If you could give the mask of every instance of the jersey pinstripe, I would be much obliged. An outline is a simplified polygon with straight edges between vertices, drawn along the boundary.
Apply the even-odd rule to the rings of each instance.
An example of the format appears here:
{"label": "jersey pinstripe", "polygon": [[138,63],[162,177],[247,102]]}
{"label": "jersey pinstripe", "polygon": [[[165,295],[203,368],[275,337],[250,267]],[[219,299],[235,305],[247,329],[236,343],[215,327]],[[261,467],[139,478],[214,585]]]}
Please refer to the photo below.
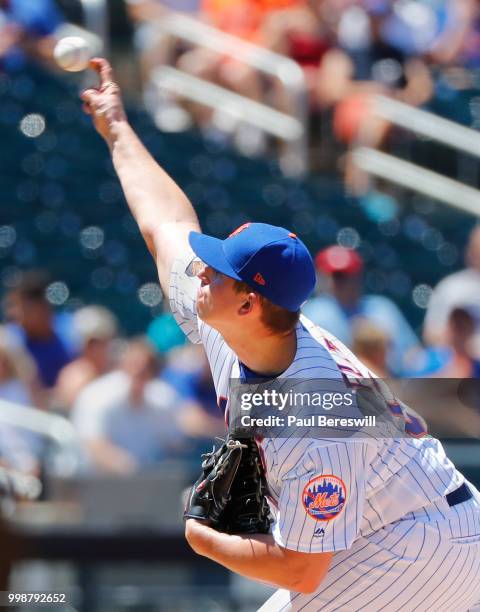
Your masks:
{"label": "jersey pinstripe", "polygon": [[[444,499],[438,501],[435,507],[428,507],[417,513],[415,518],[406,518],[386,526],[367,537],[358,537],[350,548],[335,554],[326,577],[318,590],[310,595],[295,593],[280,589],[260,608],[259,612],[303,612],[366,611],[411,612],[417,611],[452,612],[474,610],[480,603],[480,499],[477,492],[475,498],[457,506],[450,508]],[[432,521],[431,515],[440,511],[446,518]]]}
{"label": "jersey pinstripe", "polygon": [[[289,549],[311,553],[332,551],[342,559],[342,571],[355,559],[363,558],[359,547],[366,543],[372,548],[381,533],[386,535],[379,553],[385,564],[392,580],[403,566],[402,561],[407,553],[417,559],[417,567],[431,549],[429,545],[415,551],[407,525],[417,533],[427,521],[440,526],[452,538],[480,538],[480,513],[478,504],[470,511],[449,507],[444,496],[459,487],[465,480],[445,455],[441,443],[434,438],[360,439],[340,439],[333,437],[324,439],[272,438],[262,440],[261,447],[264,458],[272,511],[275,518],[272,534],[278,544]],[[199,280],[185,275],[186,261],[176,261],[172,270],[170,293],[170,305],[175,318],[190,340],[203,343],[211,367],[217,396],[226,398],[227,412],[230,381],[240,377],[239,360],[218,332],[198,319],[195,306]],[[297,327],[297,351],[294,361],[279,378],[303,378],[334,379],[344,382],[346,390],[360,378],[368,378],[373,375],[355,356],[334,337],[302,316]],[[306,509],[303,497],[311,482],[326,475],[333,475],[332,485],[344,487],[345,498],[341,511],[328,520],[316,520]],[[304,596],[295,597],[307,607],[284,608],[309,610],[342,608],[319,607],[320,595],[304,601]],[[478,560],[468,559],[475,555],[470,551],[455,558],[456,565],[464,560],[473,574],[478,568]],[[378,581],[378,574],[366,560],[365,571]],[[336,590],[324,583],[322,590],[332,595]],[[376,586],[371,584],[371,597],[376,597]],[[287,605],[294,595],[282,595]],[[351,579],[342,578],[338,580],[342,587]],[[349,605],[345,609],[361,609]],[[329,570],[328,579],[335,575]]]}

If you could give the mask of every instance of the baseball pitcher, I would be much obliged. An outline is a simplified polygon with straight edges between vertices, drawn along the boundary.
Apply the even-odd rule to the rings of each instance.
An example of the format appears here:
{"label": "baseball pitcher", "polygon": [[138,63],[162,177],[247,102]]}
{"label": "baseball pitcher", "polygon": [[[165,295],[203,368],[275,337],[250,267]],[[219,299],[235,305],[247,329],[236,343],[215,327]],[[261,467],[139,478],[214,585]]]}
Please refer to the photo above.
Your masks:
{"label": "baseball pitcher", "polygon": [[[292,436],[265,437],[259,440],[236,438],[230,431],[224,444],[205,458],[200,476],[191,490],[185,510],[185,534],[190,545],[197,552],[246,577],[278,587],[278,591],[262,606],[261,611],[375,610],[404,611],[468,611],[480,602],[480,494],[455,468],[436,439],[424,435],[422,422],[393,403],[391,418],[402,424],[405,435],[386,437]],[[83,91],[84,108],[108,146],[129,206],[157,266],[160,282],[179,325],[192,342],[203,344],[210,363],[219,403],[228,418],[231,408],[231,381],[284,381],[304,379],[328,379],[349,385],[372,376],[365,366],[335,338],[300,315],[300,308],[315,286],[315,274],[311,257],[299,237],[285,229],[260,223],[246,223],[223,241],[201,233],[195,210],[183,192],[146,151],[128,123],[109,63],[102,58],[90,62],[100,77],[99,87]]]}

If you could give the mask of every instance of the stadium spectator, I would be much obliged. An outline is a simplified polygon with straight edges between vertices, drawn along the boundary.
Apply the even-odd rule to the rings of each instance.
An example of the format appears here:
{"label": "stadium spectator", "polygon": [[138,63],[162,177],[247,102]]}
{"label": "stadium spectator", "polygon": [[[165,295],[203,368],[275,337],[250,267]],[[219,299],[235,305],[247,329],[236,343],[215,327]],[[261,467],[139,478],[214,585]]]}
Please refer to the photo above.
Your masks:
{"label": "stadium spectator", "polygon": [[336,30],[343,11],[350,4],[350,0],[323,0],[319,2],[311,0],[303,2],[298,2],[289,7],[267,13],[264,18],[261,27],[261,44],[270,50],[293,59],[303,68],[313,103],[318,70],[326,52],[337,44]]}
{"label": "stadium spectator", "polygon": [[125,0],[128,15],[134,25],[134,44],[140,59],[141,72],[142,80],[146,83],[152,68],[168,64],[184,47],[176,38],[159,31],[159,20],[172,12],[185,14],[198,17],[201,6],[201,0]]}
{"label": "stadium spectator", "polygon": [[0,0],[0,69],[8,72],[21,70],[30,59],[49,63],[52,61],[53,49],[56,42],[54,35],[55,30],[65,21],[54,0]]}
{"label": "stadium spectator", "polygon": [[[319,69],[316,91],[318,105],[322,109],[333,112],[332,126],[335,137],[350,146],[360,141],[365,145],[378,148],[384,145],[390,129],[388,121],[371,114],[375,95],[385,95],[415,106],[420,106],[429,100],[433,92],[433,81],[425,61],[405,43],[406,36],[398,34],[411,31],[400,23],[393,3],[386,0],[364,0],[363,5],[356,5],[343,14],[338,26],[338,46],[325,54]],[[348,154],[345,158],[345,179],[353,193],[363,193],[369,188],[368,177],[354,165]]]}
{"label": "stadium spectator", "polygon": [[[11,405],[2,405],[2,410],[14,410],[14,404],[31,407],[33,403],[31,389],[36,374],[34,364],[25,352],[19,347],[14,348],[9,345],[8,335],[5,329],[1,327],[0,332],[0,400],[4,400]],[[2,421],[0,416],[0,464],[21,471],[31,473],[37,473],[39,468],[39,459],[41,451],[41,439],[33,433]]]}
{"label": "stadium spectator", "polygon": [[428,53],[430,61],[445,66],[461,66],[472,69],[480,67],[480,3],[476,0],[456,0],[447,3],[445,9],[444,24],[442,29]]}
{"label": "stadium spectator", "polygon": [[27,432],[18,427],[11,426],[0,422],[0,465],[7,468],[34,475],[38,474],[40,470],[41,439],[37,437],[33,433]]}
{"label": "stadium spectator", "polygon": [[211,447],[211,440],[216,436],[224,435],[225,431],[224,415],[219,407],[209,365],[203,347],[196,344],[179,349],[177,354],[170,361],[163,373],[163,378],[175,388],[182,403],[182,408],[179,414],[180,423],[185,434],[192,439],[192,445],[198,448],[194,451],[192,450],[192,456],[198,455],[199,449],[205,451]]}
{"label": "stadium spectator", "polygon": [[170,311],[166,311],[161,314],[152,321],[148,326],[146,334],[149,341],[154,346],[158,353],[163,354],[169,353],[178,346],[182,346],[186,344],[185,335],[183,334]]}
{"label": "stadium spectator", "polygon": [[97,378],[107,373],[111,364],[111,342],[117,331],[116,319],[108,309],[100,306],[87,306],[76,311],[73,318],[73,324],[76,335],[80,341],[80,356],[68,364],[60,371],[54,393],[54,404],[61,409],[70,411],[77,397],[83,388]]}
{"label": "stadium spectator", "polygon": [[266,20],[272,13],[305,5],[304,0],[203,0],[202,5],[203,15],[214,25],[221,30],[250,41],[263,44],[262,30]]}
{"label": "stadium spectator", "polygon": [[453,379],[462,378],[480,378],[480,361],[475,349],[475,334],[480,322],[480,304],[476,306],[462,307],[454,307],[451,311],[448,318],[445,333],[445,342],[441,345],[428,347],[413,364],[416,368],[411,372],[411,376],[424,377],[449,378]]}
{"label": "stadium spectator", "polygon": [[31,356],[36,364],[41,385],[46,389],[51,390],[54,386],[60,371],[73,357],[75,352],[73,342],[62,328],[65,317],[55,317],[50,303],[46,298],[46,290],[49,284],[48,275],[41,271],[33,270],[21,275],[19,281],[7,292],[4,307],[6,319],[10,322],[8,328],[12,341],[24,347]]}
{"label": "stadium spectator", "polygon": [[418,339],[403,315],[395,304],[383,295],[363,295],[363,261],[356,251],[337,246],[332,246],[320,251],[317,255],[315,261],[318,273],[327,281],[326,291],[308,301],[302,311],[314,322],[332,333],[348,346],[352,346],[353,338],[352,333],[353,325],[359,320],[366,320],[386,334],[388,338],[389,346],[387,357],[388,369],[397,376],[405,370],[410,353],[419,347]]}
{"label": "stadium spectator", "polygon": [[[325,55],[319,74],[317,93],[321,104],[326,107],[342,102],[356,107],[362,98],[377,93],[392,95],[396,98],[413,105],[421,105],[429,99],[432,93],[432,80],[425,63],[416,55],[415,50],[405,43],[405,39],[398,36],[397,30],[404,31],[397,22],[396,14],[392,3],[385,0],[365,0],[363,7],[357,6],[345,12],[338,26],[338,47]],[[353,118],[347,130],[339,131],[338,136],[344,140],[352,140],[358,136],[361,119],[353,126]],[[341,106],[336,113],[344,113]]]}
{"label": "stadium spectator", "polygon": [[387,364],[387,354],[389,346],[389,339],[386,333],[366,320],[360,319],[353,324],[352,335],[352,349],[355,355],[373,372],[378,376],[382,378],[388,378],[390,374]]}
{"label": "stadium spectator", "polygon": [[[268,47],[271,42],[277,44],[278,36],[271,27],[267,37],[267,30],[263,30],[266,20],[276,13],[304,6],[306,0],[203,0],[201,6],[203,19],[221,31],[261,46]],[[262,102],[266,96],[265,81],[255,69],[242,61],[227,54],[221,54],[202,47],[195,47],[178,58],[178,66],[181,70],[198,78],[215,83],[251,100]],[[246,122],[238,121],[229,122],[222,114],[200,105],[189,106],[197,123],[208,132],[212,126],[231,131],[234,143],[243,154],[254,155],[263,152],[266,145],[265,136],[262,131]],[[284,102],[273,95],[276,100],[276,105],[281,107]]]}
{"label": "stadium spectator", "polygon": [[475,358],[473,345],[475,333],[480,317],[480,305],[475,308],[469,309],[459,308],[455,308],[451,311],[447,328],[447,348],[448,353],[443,365],[436,374],[437,377],[450,378],[480,378],[480,360]]}
{"label": "stadium spectator", "polygon": [[22,347],[13,345],[7,328],[3,324],[0,328],[0,397],[8,401],[21,404],[31,404],[34,390],[36,382],[37,372],[35,364],[31,358]]}
{"label": "stadium spectator", "polygon": [[[430,345],[444,345],[447,340],[448,321],[453,308],[474,308],[480,306],[480,225],[476,225],[471,231],[465,251],[465,268],[446,277],[435,287],[430,298],[424,322],[423,333],[425,342]],[[480,345],[480,333],[477,332],[475,342],[478,355]]]}
{"label": "stadium spectator", "polygon": [[134,339],[129,342],[122,357],[120,368],[99,378],[83,389],[74,405],[72,419],[93,467],[100,471],[122,474],[130,474],[140,469],[151,468],[175,451],[182,442],[182,435],[177,425],[177,397],[173,388],[163,380],[158,379],[159,365],[154,350],[142,339]]}

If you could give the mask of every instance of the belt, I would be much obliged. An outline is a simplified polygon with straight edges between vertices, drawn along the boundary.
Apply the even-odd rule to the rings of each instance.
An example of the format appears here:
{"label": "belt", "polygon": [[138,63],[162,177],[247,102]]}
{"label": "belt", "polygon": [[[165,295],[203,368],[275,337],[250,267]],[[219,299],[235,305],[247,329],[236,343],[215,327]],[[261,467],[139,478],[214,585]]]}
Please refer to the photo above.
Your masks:
{"label": "belt", "polygon": [[451,492],[445,496],[446,500],[450,507],[457,505],[466,501],[473,497],[471,492],[466,484],[464,483],[457,489]]}

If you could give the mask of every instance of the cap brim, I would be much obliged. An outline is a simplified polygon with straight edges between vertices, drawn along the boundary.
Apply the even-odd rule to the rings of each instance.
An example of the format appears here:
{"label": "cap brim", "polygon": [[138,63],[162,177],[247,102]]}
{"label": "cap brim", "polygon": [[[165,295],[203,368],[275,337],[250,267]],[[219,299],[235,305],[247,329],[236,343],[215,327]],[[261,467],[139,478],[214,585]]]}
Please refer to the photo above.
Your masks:
{"label": "cap brim", "polygon": [[242,280],[229,263],[225,256],[222,245],[223,241],[219,239],[197,232],[191,231],[188,238],[190,246],[196,255],[206,264],[219,272],[237,280]]}

